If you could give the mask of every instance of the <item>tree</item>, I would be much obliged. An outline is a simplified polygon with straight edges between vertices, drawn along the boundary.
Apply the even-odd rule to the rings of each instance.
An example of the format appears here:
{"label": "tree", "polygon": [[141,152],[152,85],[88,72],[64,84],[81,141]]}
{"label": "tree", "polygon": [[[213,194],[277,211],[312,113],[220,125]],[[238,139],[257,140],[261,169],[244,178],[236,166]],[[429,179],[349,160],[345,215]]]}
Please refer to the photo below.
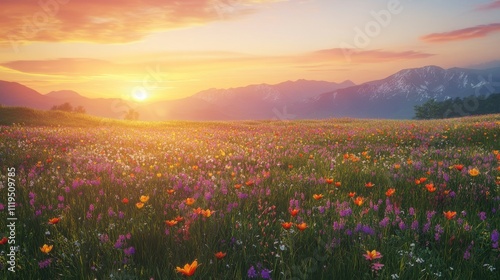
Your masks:
{"label": "tree", "polygon": [[126,114],[124,118],[126,120],[138,120],[139,118],[139,113],[133,109],[129,109],[129,110]]}
{"label": "tree", "polygon": [[71,104],[67,102],[64,103],[58,106],[56,105],[51,108],[51,110],[56,110],[68,112],[72,112],[73,110],[73,108]]}
{"label": "tree", "polygon": [[82,106],[78,106],[74,108],[73,111],[73,112],[83,114],[87,113],[86,112],[85,108]]}

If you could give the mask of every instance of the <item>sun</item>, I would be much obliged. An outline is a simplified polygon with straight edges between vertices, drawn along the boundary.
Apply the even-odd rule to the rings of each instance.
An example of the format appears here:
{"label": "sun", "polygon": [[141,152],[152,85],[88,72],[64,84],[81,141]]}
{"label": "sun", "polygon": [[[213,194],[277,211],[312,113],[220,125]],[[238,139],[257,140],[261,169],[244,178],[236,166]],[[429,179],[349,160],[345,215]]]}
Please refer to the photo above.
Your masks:
{"label": "sun", "polygon": [[149,96],[146,90],[142,88],[138,88],[140,89],[135,90],[132,95],[133,99],[140,102],[145,101],[148,97]]}

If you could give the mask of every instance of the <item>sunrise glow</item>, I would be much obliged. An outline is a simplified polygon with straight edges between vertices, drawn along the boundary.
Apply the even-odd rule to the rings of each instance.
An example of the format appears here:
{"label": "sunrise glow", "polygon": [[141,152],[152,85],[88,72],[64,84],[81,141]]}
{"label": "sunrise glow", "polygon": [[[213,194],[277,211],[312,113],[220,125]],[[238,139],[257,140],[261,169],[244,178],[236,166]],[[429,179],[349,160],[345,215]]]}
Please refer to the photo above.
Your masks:
{"label": "sunrise glow", "polygon": [[172,1],[69,1],[57,0],[38,3],[26,0],[3,2],[0,23],[3,27],[0,32],[0,74],[3,80],[16,81],[45,94],[53,90],[70,89],[90,98],[98,97],[132,99],[136,101],[178,99],[211,88],[226,88],[265,83],[271,84],[300,79],[340,82],[349,79],[357,84],[386,77],[399,69],[435,65],[445,68],[482,65],[499,59],[497,49],[500,33],[498,18],[500,1],[400,1],[394,0],[376,1],[206,0]]}

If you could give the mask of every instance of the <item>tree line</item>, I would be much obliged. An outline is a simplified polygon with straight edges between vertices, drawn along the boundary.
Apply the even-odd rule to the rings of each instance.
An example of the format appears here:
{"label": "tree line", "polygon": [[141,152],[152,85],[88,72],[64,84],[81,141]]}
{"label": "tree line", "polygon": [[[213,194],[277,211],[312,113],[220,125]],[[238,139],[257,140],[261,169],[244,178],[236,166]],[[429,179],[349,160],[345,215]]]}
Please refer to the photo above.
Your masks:
{"label": "tree line", "polygon": [[415,114],[415,119],[440,119],[476,115],[480,115],[500,113],[500,93],[496,93],[488,96],[483,95],[479,96],[472,95],[471,97],[448,99],[444,101],[436,101],[435,99],[431,99],[421,105],[414,106]]}
{"label": "tree line", "polygon": [[[69,112],[85,114],[86,112],[85,108],[82,106],[73,107],[69,102],[66,102],[60,105],[55,105],[50,109],[53,110]],[[138,120],[139,118],[139,112],[136,111],[132,109],[128,109],[130,110],[125,114],[124,119],[127,120]]]}

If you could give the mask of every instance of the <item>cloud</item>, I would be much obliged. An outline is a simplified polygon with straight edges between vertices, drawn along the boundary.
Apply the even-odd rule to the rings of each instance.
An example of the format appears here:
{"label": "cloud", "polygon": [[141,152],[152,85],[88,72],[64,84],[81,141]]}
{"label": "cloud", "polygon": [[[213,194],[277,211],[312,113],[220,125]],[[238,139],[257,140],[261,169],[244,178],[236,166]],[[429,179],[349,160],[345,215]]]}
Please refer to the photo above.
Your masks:
{"label": "cloud", "polygon": [[235,18],[255,12],[256,6],[273,2],[278,2],[280,0],[181,0],[177,1],[151,0],[138,1],[134,0],[42,0],[38,1],[26,0],[3,1],[0,13],[0,41],[28,41],[43,41],[47,42],[78,41],[102,43],[124,43],[137,41],[153,33],[172,29],[205,24],[210,22]]}
{"label": "cloud", "polygon": [[476,9],[476,10],[481,11],[485,11],[495,9],[500,9],[500,1],[494,1],[494,2],[486,4],[479,5]]}
{"label": "cloud", "polygon": [[426,58],[434,55],[432,54],[415,51],[402,51],[398,52],[396,51],[374,50],[346,49],[338,48],[334,48],[332,49],[327,49],[316,51],[310,54],[309,57],[314,58],[314,60],[323,61],[340,61],[344,60],[349,62],[360,63],[376,63],[393,61],[400,60],[417,59]]}
{"label": "cloud", "polygon": [[492,33],[500,31],[500,23],[491,23],[493,24],[481,25],[447,32],[430,34],[420,37],[421,41],[432,43],[439,43],[453,41],[466,40],[484,37]]}

